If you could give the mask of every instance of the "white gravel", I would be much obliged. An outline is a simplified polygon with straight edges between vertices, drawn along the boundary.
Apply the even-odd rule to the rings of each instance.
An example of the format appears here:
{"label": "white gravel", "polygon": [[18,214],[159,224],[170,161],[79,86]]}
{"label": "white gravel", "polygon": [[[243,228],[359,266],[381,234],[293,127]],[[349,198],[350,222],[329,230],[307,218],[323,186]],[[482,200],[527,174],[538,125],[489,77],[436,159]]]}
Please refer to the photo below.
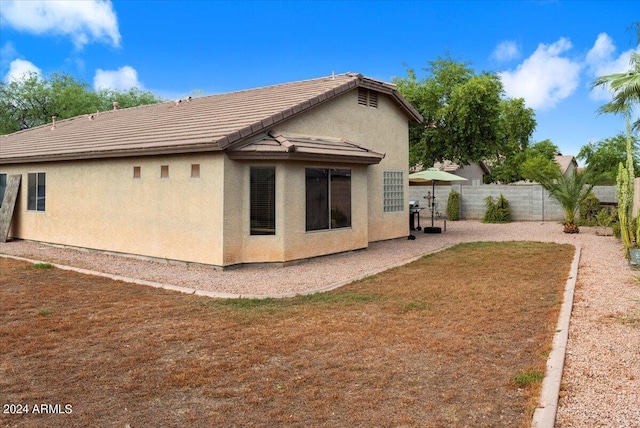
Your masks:
{"label": "white gravel", "polygon": [[202,290],[251,296],[302,293],[338,285],[414,259],[420,256],[461,242],[530,240],[576,244],[581,243],[582,251],[566,356],[561,395],[556,422],[556,427],[640,427],[640,287],[624,256],[621,244],[613,237],[596,236],[592,228],[583,227],[578,235],[562,234],[562,226],[554,222],[521,222],[499,225],[488,225],[473,221],[447,222],[447,231],[438,236],[414,231],[417,240],[400,239],[371,244],[367,250],[318,258],[287,267],[261,266],[222,271],[204,266],[167,263],[52,246],[39,243],[20,241],[0,243],[0,253],[73,266],[118,275]]}

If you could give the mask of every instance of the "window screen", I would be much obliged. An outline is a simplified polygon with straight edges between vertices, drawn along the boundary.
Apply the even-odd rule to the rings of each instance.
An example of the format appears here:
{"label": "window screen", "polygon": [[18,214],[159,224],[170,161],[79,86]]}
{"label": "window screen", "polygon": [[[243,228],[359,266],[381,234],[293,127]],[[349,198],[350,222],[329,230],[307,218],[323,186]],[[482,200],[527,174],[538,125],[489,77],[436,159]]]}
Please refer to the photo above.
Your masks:
{"label": "window screen", "polygon": [[309,231],[348,227],[351,227],[351,169],[330,169],[306,168],[306,230]]}
{"label": "window screen", "polygon": [[0,174],[0,208],[2,205],[3,201],[7,183],[7,174]]}
{"label": "window screen", "polygon": [[45,211],[46,183],[46,173],[28,173],[28,198],[27,209],[33,211]]}
{"label": "window screen", "polygon": [[275,222],[276,224],[275,193],[276,189],[275,184],[275,167],[251,167],[250,174],[250,235],[275,235],[276,229]]}

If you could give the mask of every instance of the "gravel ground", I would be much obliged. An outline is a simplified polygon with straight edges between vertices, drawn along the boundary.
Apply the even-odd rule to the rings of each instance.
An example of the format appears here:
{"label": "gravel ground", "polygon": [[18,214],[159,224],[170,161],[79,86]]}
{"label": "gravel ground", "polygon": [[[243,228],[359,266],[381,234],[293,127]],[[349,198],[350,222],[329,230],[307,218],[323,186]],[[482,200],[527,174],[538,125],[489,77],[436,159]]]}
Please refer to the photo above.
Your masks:
{"label": "gravel ground", "polygon": [[579,235],[562,234],[562,226],[554,222],[522,222],[500,225],[488,225],[473,221],[448,222],[447,231],[439,236],[415,232],[417,239],[412,241],[403,239],[374,243],[366,250],[318,258],[287,267],[258,266],[222,271],[199,265],[174,264],[58,247],[32,242],[18,241],[0,244],[0,253],[8,254],[167,284],[217,292],[250,296],[300,293],[329,288],[406,262],[427,253],[439,250],[460,242],[529,240],[581,244],[582,250],[556,426],[561,427],[640,427],[640,289],[628,264],[624,258],[621,244],[613,237],[596,236],[592,228],[583,227]]}

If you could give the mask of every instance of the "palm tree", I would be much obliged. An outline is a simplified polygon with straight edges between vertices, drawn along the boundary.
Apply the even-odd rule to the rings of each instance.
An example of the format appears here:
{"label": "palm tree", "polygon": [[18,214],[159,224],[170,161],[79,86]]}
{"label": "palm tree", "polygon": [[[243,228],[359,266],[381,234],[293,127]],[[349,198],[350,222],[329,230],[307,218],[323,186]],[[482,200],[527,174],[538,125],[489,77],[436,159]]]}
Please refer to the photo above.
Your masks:
{"label": "palm tree", "polygon": [[[613,113],[615,114],[622,113],[629,119],[634,106],[640,105],[640,52],[636,51],[631,53],[630,60],[630,70],[622,73],[615,73],[598,77],[591,87],[608,86],[613,93],[613,97],[612,101],[602,106],[598,111],[601,113]],[[636,22],[635,25],[638,36],[638,42],[640,45],[640,22]],[[640,130],[640,118],[633,123],[633,130]]]}
{"label": "palm tree", "polygon": [[579,228],[576,222],[576,215],[580,205],[584,199],[588,196],[592,189],[601,179],[601,177],[596,177],[586,172],[578,173],[575,169],[572,174],[568,177],[560,173],[538,177],[537,180],[549,193],[549,197],[556,200],[563,208],[565,217],[564,228],[564,233],[579,233]]}

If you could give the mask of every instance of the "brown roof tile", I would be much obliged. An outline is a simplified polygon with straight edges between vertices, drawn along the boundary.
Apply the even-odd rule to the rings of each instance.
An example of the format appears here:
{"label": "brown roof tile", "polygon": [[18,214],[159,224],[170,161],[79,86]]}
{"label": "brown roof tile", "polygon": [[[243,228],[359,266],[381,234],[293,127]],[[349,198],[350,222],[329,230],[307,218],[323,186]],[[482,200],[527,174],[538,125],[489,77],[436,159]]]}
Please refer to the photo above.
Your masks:
{"label": "brown roof tile", "polygon": [[49,124],[0,137],[0,163],[15,163],[125,156],[213,151],[230,148],[234,144],[265,131],[278,123],[358,86],[373,87],[392,96],[404,109],[409,117],[416,121],[423,120],[419,114],[397,91],[393,85],[373,80],[353,73],[332,76],[198,98],[178,103],[174,101],[113,111],[100,112],[91,116],[85,115],[58,121],[55,129]]}
{"label": "brown roof tile", "polygon": [[370,164],[377,164],[385,157],[385,153],[379,153],[343,139],[338,139],[327,137],[319,137],[300,135],[285,135],[272,131],[267,135],[225,151],[231,159],[262,159],[317,160]]}

